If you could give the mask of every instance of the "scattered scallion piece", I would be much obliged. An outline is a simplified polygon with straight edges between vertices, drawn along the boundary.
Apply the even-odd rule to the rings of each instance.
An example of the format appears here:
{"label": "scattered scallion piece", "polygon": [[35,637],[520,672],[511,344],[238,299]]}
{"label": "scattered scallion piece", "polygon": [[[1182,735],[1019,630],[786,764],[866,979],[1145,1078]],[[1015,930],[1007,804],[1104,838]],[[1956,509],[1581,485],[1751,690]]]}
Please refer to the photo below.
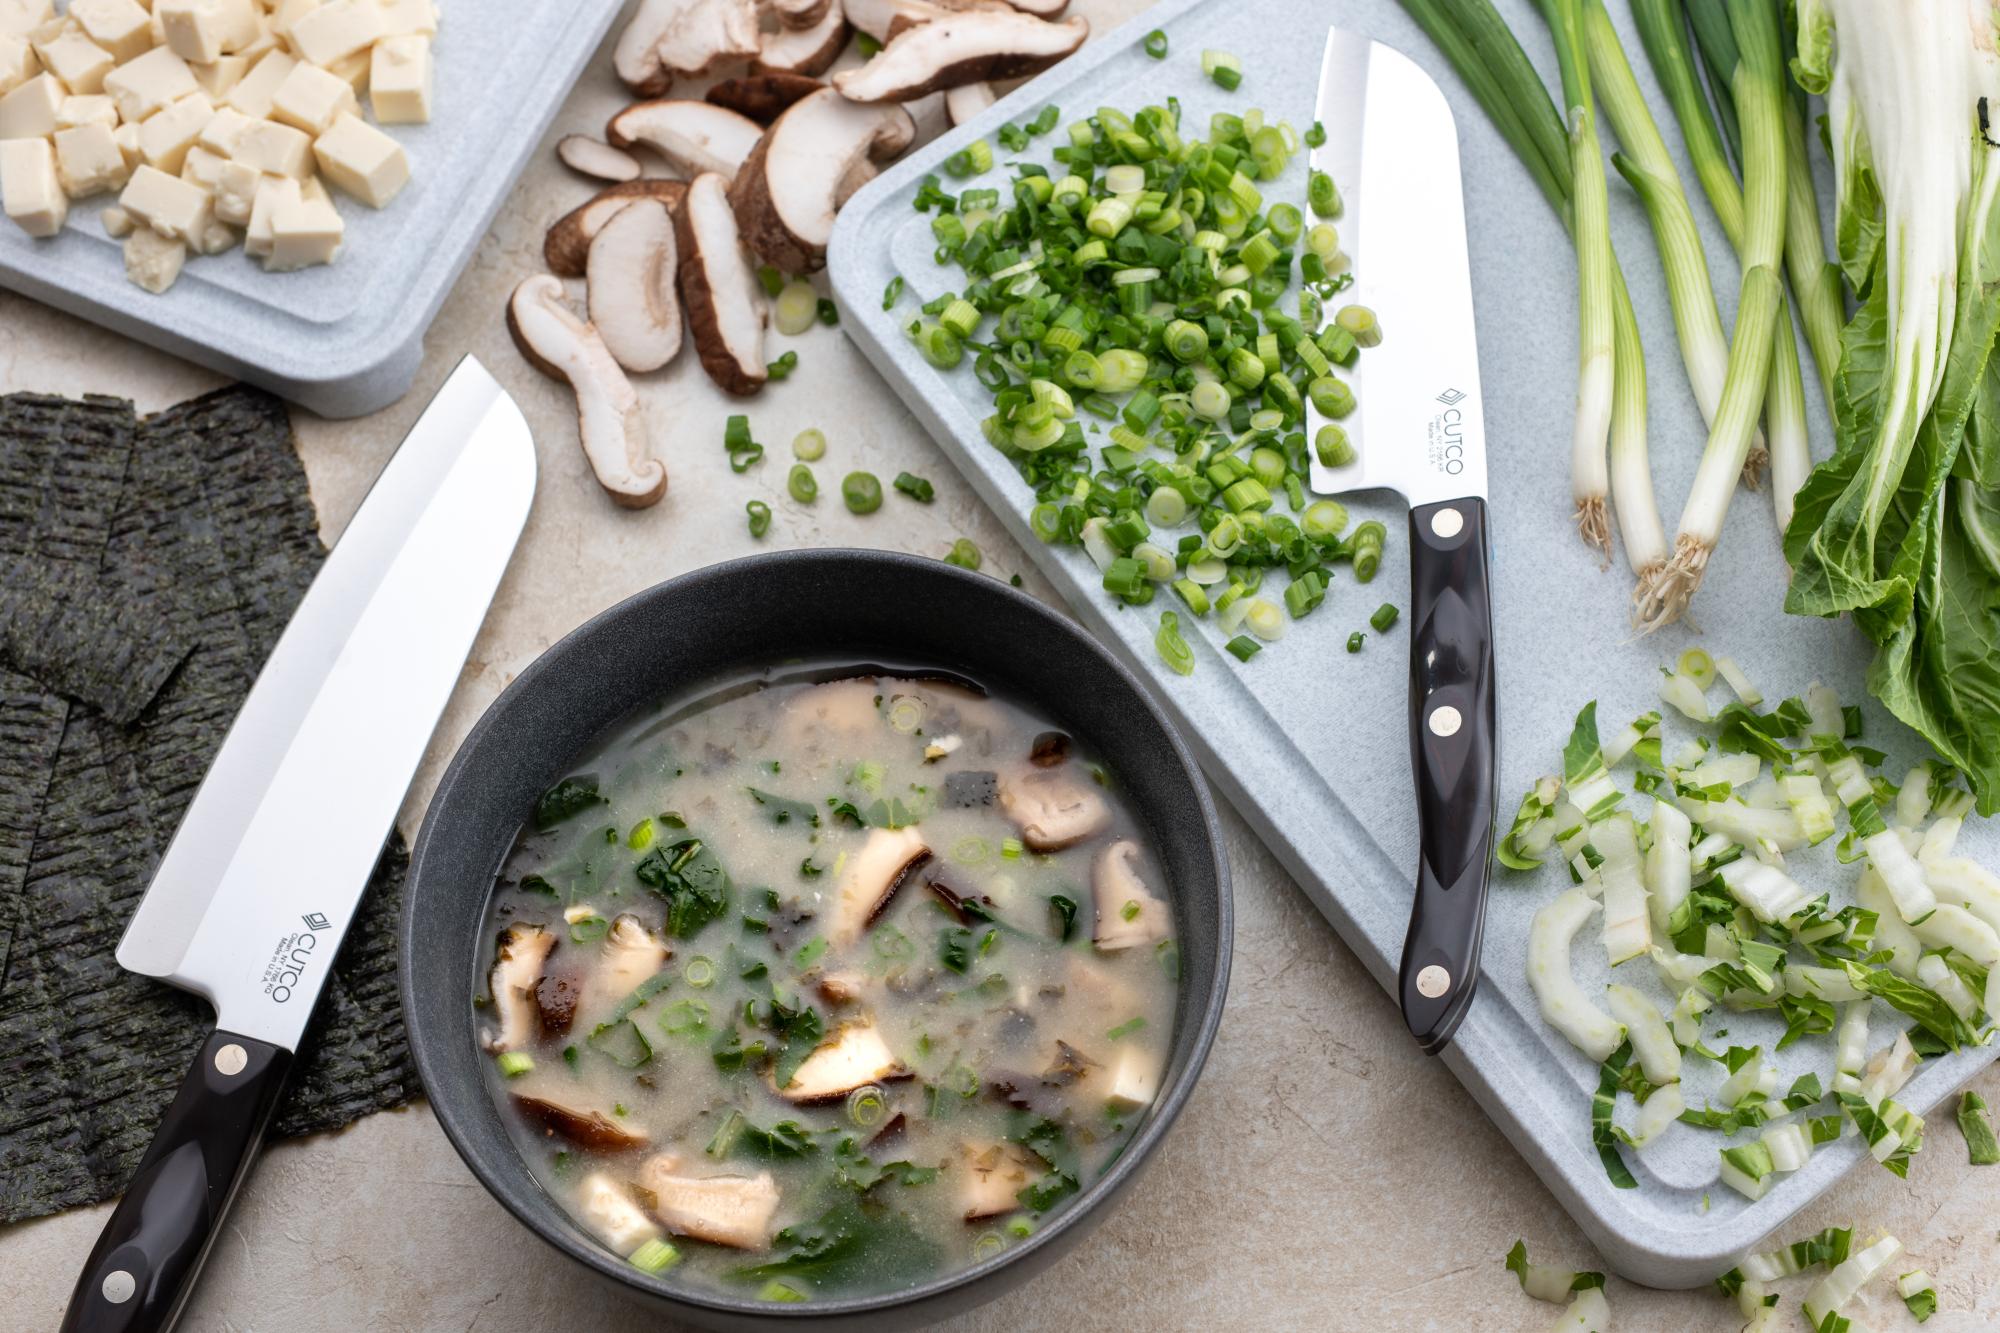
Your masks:
{"label": "scattered scallion piece", "polygon": [[763,457],[763,446],[751,437],[747,415],[728,416],[725,423],[724,444],[732,472],[741,474]]}
{"label": "scattered scallion piece", "polygon": [[971,571],[977,571],[982,565],[982,555],[977,545],[969,539],[960,537],[954,541],[951,548],[943,558],[946,563]]}
{"label": "scattered scallion piece", "polygon": [[786,283],[786,278],[782,271],[771,265],[763,265],[757,271],[758,280],[766,296],[772,298],[778,297]]}
{"label": "scattered scallion piece", "polygon": [[752,500],[746,503],[747,525],[752,538],[762,538],[768,533],[772,520],[772,511],[768,504],[760,500]]}
{"label": "scattered scallion piece", "polygon": [[[782,1280],[774,1278],[766,1281],[757,1293],[759,1300],[776,1303],[805,1303],[809,1298],[805,1292]],[[868,40],[864,33],[861,40]]]}
{"label": "scattered scallion piece", "polygon": [[820,298],[817,303],[816,310],[816,316],[819,323],[826,326],[837,326],[839,322],[839,314],[837,305],[829,298]]}
{"label": "scattered scallion piece", "polygon": [[1229,640],[1225,645],[1225,649],[1242,662],[1247,662],[1261,650],[1262,645],[1247,636],[1237,635]]}
{"label": "scattered scallion piece", "polygon": [[1193,673],[1195,666],[1194,653],[1180,631],[1178,613],[1170,611],[1163,611],[1154,643],[1166,664],[1178,674],[1185,676]]}
{"label": "scattered scallion piece", "polygon": [[787,378],[797,366],[799,359],[796,351],[788,350],[775,360],[767,364],[767,377],[773,381],[781,381]]}
{"label": "scattered scallion piece", "polygon": [[1370,624],[1377,633],[1385,633],[1398,621],[1400,613],[1398,607],[1392,603],[1385,602],[1370,616]]}
{"label": "scattered scallion piece", "polygon": [[1356,631],[1349,635],[1346,646],[1347,652],[1351,654],[1358,653],[1362,650],[1366,636],[1363,631]]}
{"label": "scattered scallion piece", "polygon": [[656,1275],[672,1267],[680,1261],[681,1255],[677,1248],[663,1239],[655,1237],[643,1243],[628,1256],[628,1262],[643,1272]]}
{"label": "scattered scallion piece", "polygon": [[895,490],[921,503],[931,503],[935,496],[933,484],[926,479],[905,471],[899,473],[892,483]]}
{"label": "scattered scallion piece", "polygon": [[1144,37],[1142,45],[1146,54],[1157,61],[1163,59],[1169,54],[1169,40],[1167,35],[1162,29],[1154,29]]}
{"label": "scattered scallion piece", "polygon": [[520,1077],[532,1071],[535,1063],[527,1053],[510,1051],[498,1055],[496,1063],[502,1075],[509,1078]]}
{"label": "scattered scallion piece", "polygon": [[1227,51],[1210,49],[1202,51],[1201,66],[1204,74],[1226,91],[1235,91],[1241,83],[1242,70],[1239,58]]}
{"label": "scattered scallion piece", "polygon": [[886,311],[894,308],[901,296],[905,286],[903,277],[899,274],[892,278],[885,288],[883,296],[882,308]]}
{"label": "scattered scallion piece", "polygon": [[872,513],[880,508],[883,498],[882,488],[878,478],[864,470],[848,473],[842,483],[842,497],[847,508],[858,516]]}
{"label": "scattered scallion piece", "polygon": [[801,461],[810,462],[819,460],[826,452],[827,442],[824,433],[816,428],[809,428],[796,435],[792,443],[792,450],[795,457]]}
{"label": "scattered scallion piece", "polygon": [[787,491],[793,499],[802,504],[813,504],[819,492],[816,479],[811,469],[803,463],[797,463],[790,469],[787,479]]}

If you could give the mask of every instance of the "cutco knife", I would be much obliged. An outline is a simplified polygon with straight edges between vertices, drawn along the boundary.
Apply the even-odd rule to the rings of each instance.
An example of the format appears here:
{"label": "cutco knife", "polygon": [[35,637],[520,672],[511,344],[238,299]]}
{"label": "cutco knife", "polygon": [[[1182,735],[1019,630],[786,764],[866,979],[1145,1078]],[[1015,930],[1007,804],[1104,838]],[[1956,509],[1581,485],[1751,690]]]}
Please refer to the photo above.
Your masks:
{"label": "cutco knife", "polygon": [[1452,114],[1440,88],[1407,56],[1358,34],[1334,28],[1328,35],[1315,115],[1328,134],[1311,165],[1332,175],[1345,200],[1339,226],[1356,280],[1352,298],[1384,312],[1385,339],[1356,362],[1357,415],[1345,422],[1358,456],[1341,469],[1312,464],[1314,491],[1390,488],[1407,499],[1411,572],[1409,717],[1421,836],[1411,920],[1400,968],[1399,998],[1410,1031],[1428,1054],[1443,1049],[1469,1006],[1477,976],[1493,837],[1496,724],[1488,560],[1487,468],[1458,149]]}
{"label": "cutco knife", "polygon": [[211,1001],[217,1019],[78,1279],[62,1327],[74,1333],[131,1333],[172,1328],[259,1143],[298,1044],[415,770],[461,671],[526,518],[534,490],[535,456],[528,426],[513,401],[470,356],[454,371],[385,468],[313,582],[247,697],[121,941],[116,957],[125,968],[178,985]]}

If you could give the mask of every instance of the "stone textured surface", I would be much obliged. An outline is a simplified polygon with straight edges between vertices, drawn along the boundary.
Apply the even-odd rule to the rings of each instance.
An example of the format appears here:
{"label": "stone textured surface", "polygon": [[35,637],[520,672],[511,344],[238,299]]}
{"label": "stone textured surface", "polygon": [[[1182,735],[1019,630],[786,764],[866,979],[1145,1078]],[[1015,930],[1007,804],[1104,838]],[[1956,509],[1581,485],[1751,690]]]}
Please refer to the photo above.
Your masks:
{"label": "stone textured surface", "polygon": [[[1499,1260],[1517,1236],[1543,1261],[1597,1265],[1573,1225],[1444,1068],[1413,1053],[1391,1003],[1235,816],[1227,815],[1239,919],[1230,1007],[1206,1075],[1175,1132],[1121,1208],[1063,1263],[1023,1291],[958,1321],[966,1332],[1030,1327],[1499,1330],[1548,1328],[1557,1311],[1523,1298]],[[403,818],[412,831],[443,762],[488,701],[538,651],[599,608],[671,574],[752,549],[741,507],[761,497],[776,511],[769,545],[858,544],[942,554],[956,535],[977,540],[992,572],[1047,594],[1032,568],[850,346],[824,328],[796,340],[800,370],[745,406],[714,392],[689,354],[643,384],[642,395],[673,485],[661,506],[635,514],[615,510],[598,490],[577,447],[563,388],[528,369],[510,346],[499,315],[511,284],[539,267],[542,229],[590,190],[542,151],[433,326],[425,367],[410,397],[376,417],[351,423],[296,421],[326,537],[336,537],[376,471],[460,354],[477,353],[519,399],[536,429],[542,467],[536,512]],[[579,1327],[621,1333],[669,1327],[586,1280],[487,1199],[420,1106],[271,1150],[243,1192],[181,1327],[193,1330],[476,1330],[486,1333]],[[1908,1184],[1870,1166],[1856,1171],[1795,1224],[1798,1233],[1832,1223],[1891,1229],[1938,1281],[1942,1308],[1925,1329],[1967,1333],[2000,1329],[2000,1171],[1967,1169],[1957,1130],[1941,1115]],[[117,391],[154,410],[215,384],[213,377],[10,295],[0,294],[0,390]],[[52,1329],[105,1210],[90,1209],[0,1231],[0,1329]],[[1620,1333],[1737,1329],[1742,1320],[1713,1292],[1647,1292],[1612,1278],[1609,1293]],[[833,483],[849,468],[929,476],[938,500],[926,508],[892,494],[879,513],[859,519],[839,507]],[[829,434],[820,504],[807,510],[783,495],[790,437],[810,424]],[[595,127],[620,103],[601,55],[550,136]],[[748,475],[731,475],[720,443],[725,416],[746,409],[769,455]],[[1912,1326],[1890,1290],[1875,1287],[1857,1311],[1877,1330]],[[1076,0],[1100,28],[1143,8],[1136,0]],[[1975,1084],[2000,1105],[2000,1068]]]}

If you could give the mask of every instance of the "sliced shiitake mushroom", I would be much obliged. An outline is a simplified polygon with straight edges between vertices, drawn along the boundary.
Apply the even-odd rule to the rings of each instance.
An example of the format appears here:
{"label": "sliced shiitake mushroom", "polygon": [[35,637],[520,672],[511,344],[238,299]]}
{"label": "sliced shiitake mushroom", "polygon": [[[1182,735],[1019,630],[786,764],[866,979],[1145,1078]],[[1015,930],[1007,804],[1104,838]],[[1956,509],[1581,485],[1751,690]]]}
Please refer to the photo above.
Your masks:
{"label": "sliced shiitake mushroom", "polygon": [[672,211],[658,199],[637,199],[613,216],[590,243],[586,269],[590,320],[613,357],[628,371],[642,373],[660,369],[679,352],[683,338],[681,311],[677,294],[678,252]]}
{"label": "sliced shiitake mushroom", "polygon": [[671,209],[678,209],[687,187],[685,182],[660,178],[643,178],[610,187],[558,220],[547,233],[544,244],[544,259],[551,272],[563,277],[585,277],[590,242],[611,217],[636,198],[658,198]]}
{"label": "sliced shiitake mushroom", "polygon": [[899,829],[872,828],[861,850],[849,856],[834,892],[835,900],[830,936],[837,946],[855,941],[888,906],[910,875],[932,856],[918,827]]}
{"label": "sliced shiitake mushroom", "polygon": [[996,1142],[964,1142],[951,1168],[959,1179],[959,1198],[965,1220],[971,1222],[1016,1211],[1020,1208],[1019,1191],[1033,1183],[1041,1173],[1039,1165],[1025,1150],[1012,1143]]}
{"label": "sliced shiitake mushroom", "polygon": [[621,1002],[642,984],[656,975],[671,955],[669,948],[632,913],[622,913],[612,922],[599,949],[599,960],[591,978],[592,1001],[599,1006]]}
{"label": "sliced shiitake mushroom", "polygon": [[662,97],[672,85],[673,75],[663,64],[658,49],[663,38],[685,12],[703,4],[707,0],[640,0],[638,7],[626,24],[614,48],[613,65],[618,77],[640,95],[646,97]]}
{"label": "sliced shiitake mushroom", "polygon": [[1060,17],[1068,8],[1069,0],[1005,0],[1011,7],[1021,12],[1046,20],[1053,20]]}
{"label": "sliced shiitake mushroom", "polygon": [[797,1105],[814,1105],[840,1100],[856,1089],[869,1085],[912,1078],[912,1073],[893,1054],[873,1024],[857,1023],[840,1028],[833,1036],[815,1049],[793,1074],[790,1082],[776,1089],[780,1095]]}
{"label": "sliced shiitake mushroom", "polygon": [[898,30],[954,14],[982,10],[1000,12],[1011,8],[1004,0],[841,0],[847,23],[884,45],[890,40],[892,29]]}
{"label": "sliced shiitake mushroom", "polygon": [[1013,10],[995,11],[982,10],[939,17],[895,33],[879,54],[864,65],[834,76],[834,85],[849,99],[866,103],[901,102],[932,92],[975,82],[1038,74],[1077,50],[1088,36],[1090,24],[1079,16],[1054,24]]}
{"label": "sliced shiitake mushroom", "polygon": [[706,101],[767,125],[797,101],[825,87],[820,81],[809,76],[784,72],[768,72],[735,77],[713,84],[704,96]]}
{"label": "sliced shiitake mushroom", "polygon": [[674,1232],[721,1245],[754,1250],[768,1246],[780,1196],[774,1177],[767,1170],[753,1177],[728,1175],[698,1177],[685,1174],[683,1161],[670,1153],[651,1158],[641,1169],[637,1184],[652,1196],[652,1212]]}
{"label": "sliced shiitake mushroom", "polygon": [[643,170],[639,161],[627,152],[585,135],[568,135],[557,143],[557,154],[565,164],[582,175],[611,182],[629,182],[638,178]]}
{"label": "sliced shiitake mushroom", "polygon": [[732,110],[706,102],[681,99],[660,99],[634,104],[612,117],[607,126],[607,138],[621,149],[642,143],[658,151],[671,165],[691,175],[714,171],[727,179],[733,177],[764,131],[757,122]]}
{"label": "sliced shiitake mushroom", "polygon": [[486,1037],[487,1049],[502,1052],[518,1049],[535,1032],[539,1019],[534,993],[549,954],[556,947],[557,935],[539,924],[516,922],[502,931],[488,981],[490,999],[500,1019],[500,1028]]}
{"label": "sliced shiitake mushroom", "polygon": [[962,85],[948,90],[944,95],[946,109],[951,125],[955,127],[969,122],[994,104],[998,99],[990,83],[982,81]]}
{"label": "sliced shiitake mushroom", "polygon": [[811,28],[819,24],[829,10],[839,8],[834,0],[761,0],[760,11],[783,29],[802,30]]}
{"label": "sliced shiitake mushroom", "polygon": [[718,387],[742,397],[760,391],[768,376],[762,347],[766,315],[762,292],[744,250],[723,177],[713,172],[696,176],[676,217],[681,264],[680,277],[687,318],[703,368]]}
{"label": "sliced shiitake mushroom", "polygon": [[756,54],[759,38],[755,0],[642,0],[614,47],[613,66],[619,77],[642,96],[659,97],[670,88],[676,75],[699,75],[728,60],[742,59]]}
{"label": "sliced shiitake mushroom", "polygon": [[1100,951],[1110,952],[1165,939],[1172,929],[1172,913],[1167,904],[1154,895],[1138,873],[1138,844],[1123,838],[1104,848],[1093,861],[1092,886],[1094,905],[1093,943]]}
{"label": "sliced shiitake mushroom", "polygon": [[1088,838],[1108,825],[1110,812],[1101,794],[1073,777],[1067,768],[1038,771],[1003,782],[1000,795],[1003,810],[1020,827],[1025,845],[1036,851],[1058,851]]}
{"label": "sliced shiitake mushroom", "polygon": [[837,60],[847,41],[848,24],[841,7],[838,3],[829,5],[813,24],[800,29],[784,29],[763,35],[759,52],[751,65],[752,73],[790,73],[809,76],[821,75]]}
{"label": "sliced shiitake mushroom", "polygon": [[757,144],[731,186],[729,196],[747,245],[761,258],[787,272],[802,273],[823,268],[837,206],[884,163],[903,151],[914,138],[915,126],[909,115],[897,105],[868,106],[850,101],[828,87],[801,100],[784,112]]}
{"label": "sliced shiitake mushroom", "polygon": [[604,1152],[627,1151],[645,1146],[650,1141],[643,1130],[621,1125],[601,1112],[548,1097],[515,1094],[511,1099],[525,1117],[581,1147]]}
{"label": "sliced shiitake mushroom", "polygon": [[638,508],[656,503],[666,491],[667,475],[663,464],[649,456],[647,429],[636,392],[597,332],[568,307],[560,278],[537,274],[516,287],[508,306],[509,329],[522,353],[537,368],[570,384],[577,400],[581,443],[599,482],[620,506]]}

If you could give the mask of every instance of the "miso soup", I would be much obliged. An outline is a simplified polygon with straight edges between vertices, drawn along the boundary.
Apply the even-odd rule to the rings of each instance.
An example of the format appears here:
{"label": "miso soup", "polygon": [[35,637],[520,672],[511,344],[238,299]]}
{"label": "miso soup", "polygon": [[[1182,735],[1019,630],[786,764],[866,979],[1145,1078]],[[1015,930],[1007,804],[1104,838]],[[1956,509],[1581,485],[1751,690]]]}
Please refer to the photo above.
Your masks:
{"label": "miso soup", "polygon": [[785,1302],[897,1290],[987,1258],[1030,1235],[1114,1160],[1157,1093],[1172,1033],[1179,962],[1166,880],[1113,773],[1033,710],[958,680],[879,672],[761,679],[633,722],[542,797],[495,886],[478,1012],[495,1096],[536,1179],[603,1245],[640,1268],[702,1285]]}

